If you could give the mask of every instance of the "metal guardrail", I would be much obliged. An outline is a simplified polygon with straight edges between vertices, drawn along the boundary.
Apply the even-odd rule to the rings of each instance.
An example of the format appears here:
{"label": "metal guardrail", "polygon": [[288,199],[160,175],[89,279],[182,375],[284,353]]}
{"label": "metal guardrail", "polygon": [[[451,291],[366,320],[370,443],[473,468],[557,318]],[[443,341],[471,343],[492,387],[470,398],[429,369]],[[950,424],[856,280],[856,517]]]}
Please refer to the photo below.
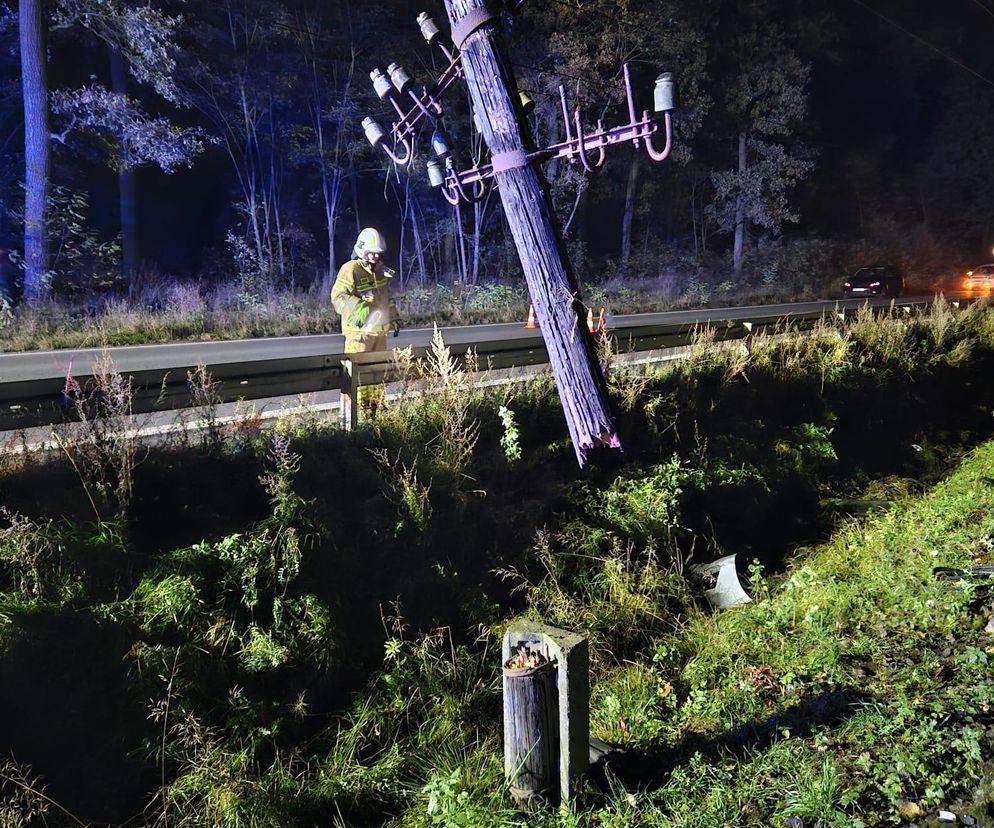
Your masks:
{"label": "metal guardrail", "polygon": [[[188,408],[193,404],[188,374],[203,365],[217,384],[215,396],[220,403],[339,390],[344,394],[341,407],[344,425],[357,421],[356,388],[388,381],[395,362],[391,352],[344,355],[342,336],[324,335],[206,343],[178,343],[118,348],[0,354],[0,432],[54,423],[71,418],[75,409],[66,393],[68,375],[86,392],[92,392],[102,359],[109,359],[114,371],[130,378],[133,390],[132,411],[137,414]],[[776,327],[808,328],[825,316],[854,313],[867,302],[861,299],[798,304],[617,316],[609,332],[623,353],[687,346],[701,325],[710,326],[718,340],[740,339]],[[548,358],[540,331],[524,329],[518,324],[442,329],[443,337],[453,351],[472,349],[481,371],[546,364]],[[398,345],[411,345],[415,359],[425,359],[432,331],[408,331]],[[927,306],[935,299],[930,296],[897,301],[893,304],[911,310]],[[891,300],[870,300],[875,309],[887,309]]]}

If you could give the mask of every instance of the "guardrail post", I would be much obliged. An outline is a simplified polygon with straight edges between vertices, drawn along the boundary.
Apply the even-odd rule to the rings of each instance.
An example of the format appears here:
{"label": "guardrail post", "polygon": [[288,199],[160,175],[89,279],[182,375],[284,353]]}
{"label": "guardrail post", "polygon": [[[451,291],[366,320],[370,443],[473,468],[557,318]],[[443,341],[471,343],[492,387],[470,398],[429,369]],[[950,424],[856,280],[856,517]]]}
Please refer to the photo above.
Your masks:
{"label": "guardrail post", "polygon": [[341,364],[342,368],[340,398],[340,427],[347,432],[353,429],[359,424],[360,418],[359,392],[360,388],[360,369],[358,364],[350,359],[342,359]]}

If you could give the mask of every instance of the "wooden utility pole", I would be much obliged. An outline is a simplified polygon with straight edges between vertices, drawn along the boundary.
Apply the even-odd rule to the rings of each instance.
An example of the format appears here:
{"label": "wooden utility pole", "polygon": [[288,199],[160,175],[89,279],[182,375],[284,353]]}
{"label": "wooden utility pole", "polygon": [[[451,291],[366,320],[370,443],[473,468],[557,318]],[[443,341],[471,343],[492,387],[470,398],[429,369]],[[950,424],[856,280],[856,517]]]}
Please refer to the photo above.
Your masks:
{"label": "wooden utility pole", "polygon": [[48,121],[48,88],[47,84],[44,19],[41,0],[22,0],[19,4],[19,34],[24,110],[25,158],[24,269],[24,298],[30,302],[41,300],[48,294],[46,218],[49,177],[51,136]]}
{"label": "wooden utility pole", "polygon": [[526,154],[535,148],[523,133],[517,86],[505,43],[499,14],[491,13],[484,0],[445,0],[454,42],[460,51],[462,68],[483,138],[492,154],[493,169],[505,213],[516,246],[549,355],[551,365],[578,460],[583,466],[587,451],[599,445],[621,448],[608,405],[606,382],[598,361],[595,343],[586,326],[586,309],[581,301],[578,282],[570,266],[548,186]]}

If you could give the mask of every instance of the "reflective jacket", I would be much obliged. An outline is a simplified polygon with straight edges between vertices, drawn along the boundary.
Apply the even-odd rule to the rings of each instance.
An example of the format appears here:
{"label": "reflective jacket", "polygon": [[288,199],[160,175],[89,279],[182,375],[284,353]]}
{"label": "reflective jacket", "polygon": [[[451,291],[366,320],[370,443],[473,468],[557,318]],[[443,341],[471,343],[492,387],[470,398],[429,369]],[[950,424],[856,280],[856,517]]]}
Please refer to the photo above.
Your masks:
{"label": "reflective jacket", "polygon": [[[387,334],[394,314],[389,295],[389,283],[394,274],[381,263],[373,265],[361,260],[354,259],[345,263],[339,271],[331,292],[332,304],[342,320],[342,329],[344,333],[350,332],[371,335]],[[371,301],[367,301],[362,297],[371,295]]]}

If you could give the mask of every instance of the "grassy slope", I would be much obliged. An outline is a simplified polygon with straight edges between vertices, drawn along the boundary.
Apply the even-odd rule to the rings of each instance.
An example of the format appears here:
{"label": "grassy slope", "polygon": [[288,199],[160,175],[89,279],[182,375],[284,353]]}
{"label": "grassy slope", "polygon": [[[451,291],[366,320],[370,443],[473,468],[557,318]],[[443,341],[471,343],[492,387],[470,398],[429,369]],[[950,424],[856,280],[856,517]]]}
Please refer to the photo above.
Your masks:
{"label": "grassy slope", "polygon": [[[664,785],[630,807],[649,823],[701,826],[769,824],[772,815],[820,818],[827,825],[876,824],[896,817],[901,806],[909,813],[949,803],[958,798],[976,799],[975,788],[989,771],[994,687],[988,661],[994,638],[984,630],[992,605],[973,591],[935,582],[932,567],[989,563],[994,550],[994,445],[987,444],[970,456],[957,473],[925,497],[901,505],[879,520],[847,526],[832,542],[799,557],[781,583],[760,585],[760,599],[748,609],[696,618],[678,638],[662,644],[650,687],[644,664],[625,668],[598,688],[597,724],[610,736],[617,727],[603,715],[609,699],[620,696],[627,716],[638,716],[636,704],[659,718],[659,735],[644,740],[650,748],[681,753]],[[678,701],[672,715],[646,691],[664,696],[670,678]]]}
{"label": "grassy slope", "polygon": [[[614,783],[595,797],[577,824],[680,826],[702,828],[780,824],[791,814],[832,826],[886,825],[945,805],[956,808],[963,799],[978,817],[994,799],[991,777],[994,687],[990,662],[994,637],[983,629],[991,612],[990,601],[976,591],[936,582],[931,568],[989,563],[994,555],[994,444],[987,444],[969,456],[958,471],[926,496],[901,503],[880,519],[846,525],[830,543],[802,553],[782,579],[757,582],[758,600],[750,607],[713,615],[697,614],[676,634],[663,637],[643,657],[606,673],[593,685],[593,734],[631,746],[630,754],[613,764]],[[498,813],[499,803],[478,791],[481,785],[454,766],[436,774],[426,791],[436,798],[432,815],[421,802],[403,820],[411,825],[521,824],[520,817]],[[470,753],[466,767],[487,767],[484,757]],[[537,823],[566,824],[573,820],[546,814]],[[482,750],[493,750],[494,735]]]}

